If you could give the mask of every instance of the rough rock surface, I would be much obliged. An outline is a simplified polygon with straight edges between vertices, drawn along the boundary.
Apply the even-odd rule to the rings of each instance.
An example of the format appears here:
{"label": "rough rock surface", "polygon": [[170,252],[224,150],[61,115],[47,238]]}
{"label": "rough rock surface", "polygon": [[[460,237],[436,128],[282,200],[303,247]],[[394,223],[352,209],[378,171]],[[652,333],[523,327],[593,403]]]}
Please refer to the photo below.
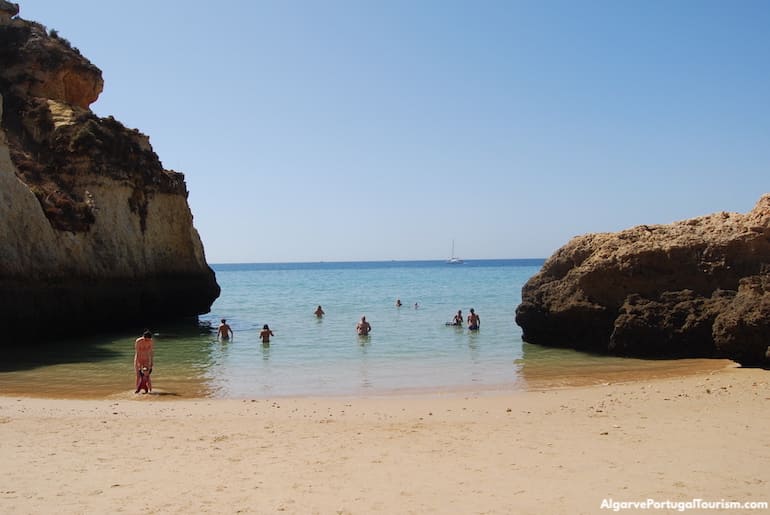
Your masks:
{"label": "rough rock surface", "polygon": [[616,233],[590,234],[574,238],[546,261],[541,270],[526,283],[522,291],[522,301],[516,311],[516,322],[523,328],[523,338],[526,342],[624,355],[655,357],[728,357],[746,365],[767,365],[770,342],[770,194],[765,194],[749,214],[723,212],[666,225],[639,226]]}
{"label": "rough rock surface", "polygon": [[0,23],[6,23],[13,17],[19,14],[19,5],[5,0],[0,0]]}
{"label": "rough rock surface", "polygon": [[19,7],[0,0],[0,205],[0,322],[7,334],[58,335],[133,324],[139,329],[163,319],[196,316],[207,311],[220,292],[212,270],[207,265],[199,235],[193,226],[183,174],[163,169],[146,136],[112,119],[98,117],[88,108],[103,89],[102,73],[54,31],[48,33],[42,25],[15,17]]}

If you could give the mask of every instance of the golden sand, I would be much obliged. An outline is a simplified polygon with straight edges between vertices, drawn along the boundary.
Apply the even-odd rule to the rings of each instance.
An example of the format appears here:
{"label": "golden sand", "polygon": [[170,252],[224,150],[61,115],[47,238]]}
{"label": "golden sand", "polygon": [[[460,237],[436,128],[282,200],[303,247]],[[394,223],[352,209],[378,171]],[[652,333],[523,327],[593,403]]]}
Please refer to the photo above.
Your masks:
{"label": "golden sand", "polygon": [[107,400],[60,400],[0,396],[0,513],[299,513],[612,513],[602,502],[687,502],[693,500],[770,501],[770,372],[732,367],[709,373],[610,384],[510,393],[459,392],[405,397],[335,398],[287,398],[267,400],[168,400],[156,395]]}

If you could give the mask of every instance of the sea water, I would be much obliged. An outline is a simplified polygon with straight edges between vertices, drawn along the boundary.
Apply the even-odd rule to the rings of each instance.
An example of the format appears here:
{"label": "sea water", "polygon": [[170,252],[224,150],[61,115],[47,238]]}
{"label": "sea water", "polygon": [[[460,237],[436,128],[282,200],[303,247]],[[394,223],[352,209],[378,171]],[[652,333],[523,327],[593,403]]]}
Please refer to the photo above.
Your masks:
{"label": "sea water", "polygon": [[[314,393],[328,394],[440,388],[461,385],[498,384],[518,381],[515,361],[522,356],[521,334],[513,319],[523,283],[538,270],[543,261],[493,260],[451,265],[434,261],[329,263],[278,265],[221,265],[214,268],[224,293],[213,306],[209,319],[213,325],[225,317],[235,333],[234,341],[216,346],[209,373],[211,387],[221,394],[230,396]],[[466,317],[472,307],[482,317],[480,332],[445,325],[459,309]],[[354,327],[363,315],[373,328],[368,338],[358,337]],[[261,345],[257,335],[265,323],[275,332],[268,348]],[[318,319],[313,313],[320,304],[326,314]]]}
{"label": "sea water", "polygon": [[[222,291],[208,314],[199,317],[199,324],[169,324],[150,328],[155,334],[155,362],[153,385],[156,395],[179,397],[256,398],[296,395],[361,395],[468,390],[521,389],[535,386],[607,381],[627,373],[652,374],[701,367],[704,363],[633,360],[593,356],[568,350],[545,348],[524,343],[514,317],[524,283],[541,268],[543,260],[474,260],[455,265],[440,261],[254,264],[212,264]],[[38,346],[18,345],[0,365],[0,393],[72,397],[119,397],[133,394],[134,376],[132,363],[134,339],[145,329],[138,327],[135,333],[104,335]],[[446,325],[460,309],[465,319],[472,307],[481,318],[479,331]],[[232,341],[218,341],[215,330],[223,317],[233,329]],[[373,329],[368,337],[357,336],[354,325],[365,315]],[[266,323],[274,333],[269,345],[263,345],[258,334]],[[326,313],[320,318],[313,315],[319,304]]]}

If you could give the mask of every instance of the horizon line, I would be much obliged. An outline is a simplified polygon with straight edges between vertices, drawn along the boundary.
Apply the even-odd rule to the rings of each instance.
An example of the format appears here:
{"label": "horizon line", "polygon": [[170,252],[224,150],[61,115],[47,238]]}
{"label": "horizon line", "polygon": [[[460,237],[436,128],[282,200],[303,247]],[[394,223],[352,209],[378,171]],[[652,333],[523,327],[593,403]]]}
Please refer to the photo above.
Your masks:
{"label": "horizon line", "polygon": [[[437,259],[364,259],[342,260],[323,260],[301,261],[238,261],[216,262],[207,262],[208,265],[232,265],[263,264],[267,265],[274,264],[313,264],[334,263],[338,264],[353,263],[383,263],[402,262],[406,263],[413,262],[446,262],[449,258],[441,258]],[[540,260],[545,261],[547,257],[532,257],[528,258],[463,258],[463,262],[496,261],[536,261]]]}

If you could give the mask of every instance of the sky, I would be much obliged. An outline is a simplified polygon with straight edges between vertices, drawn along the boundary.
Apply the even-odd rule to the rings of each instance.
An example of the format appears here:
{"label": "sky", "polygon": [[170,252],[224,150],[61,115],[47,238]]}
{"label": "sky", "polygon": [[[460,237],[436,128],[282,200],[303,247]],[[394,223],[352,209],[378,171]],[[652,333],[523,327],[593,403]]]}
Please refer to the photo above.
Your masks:
{"label": "sky", "polygon": [[253,0],[189,1],[19,0],[21,17],[54,29],[102,71],[106,86],[92,111],[146,133],[165,168],[185,173],[192,213],[210,263],[447,259],[453,250],[462,259],[546,258],[576,235],[682,220],[721,211],[748,212],[770,186],[770,2],[747,0],[472,1],[438,0]]}

